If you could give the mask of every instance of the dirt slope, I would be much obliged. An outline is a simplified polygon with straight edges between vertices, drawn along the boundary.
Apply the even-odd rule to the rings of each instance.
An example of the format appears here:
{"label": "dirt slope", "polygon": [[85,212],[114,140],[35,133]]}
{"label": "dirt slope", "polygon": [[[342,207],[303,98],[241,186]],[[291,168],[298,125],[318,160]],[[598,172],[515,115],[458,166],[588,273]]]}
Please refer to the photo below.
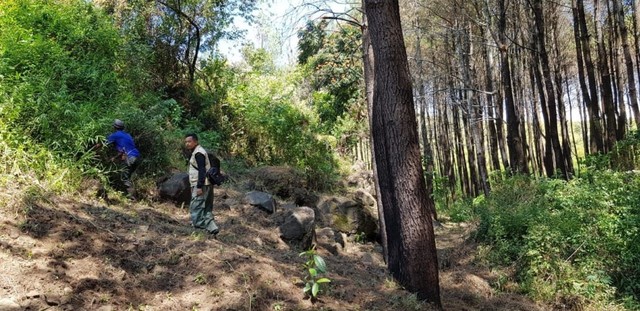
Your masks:
{"label": "dirt slope", "polygon": [[[108,204],[101,200],[89,199],[86,193],[74,198],[42,195],[34,195],[18,200],[11,189],[4,189],[0,199],[0,310],[283,310],[432,310],[428,306],[416,302],[415,297],[398,287],[386,271],[379,245],[350,243],[338,256],[320,248],[319,253],[326,259],[331,285],[316,303],[304,298],[302,292],[302,258],[279,239],[278,230],[271,215],[242,203],[243,194],[229,187],[215,189],[215,212],[221,231],[217,239],[190,227],[186,209],[168,203],[115,201]],[[470,227],[446,224],[436,230],[440,252],[442,301],[445,310],[543,310],[520,295],[496,293],[490,285],[496,278],[486,269],[474,265],[474,244],[466,242]]]}

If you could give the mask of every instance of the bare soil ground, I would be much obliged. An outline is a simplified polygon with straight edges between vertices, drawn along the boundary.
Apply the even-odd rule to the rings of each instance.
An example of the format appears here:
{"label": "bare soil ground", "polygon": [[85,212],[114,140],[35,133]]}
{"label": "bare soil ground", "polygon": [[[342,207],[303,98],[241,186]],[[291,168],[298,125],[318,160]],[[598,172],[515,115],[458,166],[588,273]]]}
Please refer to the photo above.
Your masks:
{"label": "bare soil ground", "polygon": [[[303,259],[298,256],[299,250],[291,249],[279,239],[279,231],[272,216],[254,207],[242,203],[243,193],[226,186],[215,190],[215,214],[222,231],[216,238],[190,227],[187,209],[178,207],[170,203],[113,201],[108,203],[102,200],[90,198],[89,190],[74,197],[34,193],[20,197],[15,189],[0,189],[0,310],[275,310],[433,310],[430,306],[417,302],[415,297],[398,286],[386,271],[379,244],[371,243],[361,244],[353,242],[335,255],[324,249],[317,250],[326,260],[331,284],[314,303],[303,296]],[[436,229],[441,271],[441,296],[444,310],[546,310],[522,296],[498,292],[491,287],[498,279],[489,269],[475,262],[476,245],[467,239],[473,227],[462,224],[444,224]]]}

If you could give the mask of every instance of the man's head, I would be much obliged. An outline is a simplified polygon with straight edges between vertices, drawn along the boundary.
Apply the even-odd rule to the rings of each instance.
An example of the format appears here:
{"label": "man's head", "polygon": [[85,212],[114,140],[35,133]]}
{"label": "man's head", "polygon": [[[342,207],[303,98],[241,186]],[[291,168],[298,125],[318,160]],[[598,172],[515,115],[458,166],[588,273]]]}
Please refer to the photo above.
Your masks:
{"label": "man's head", "polygon": [[119,119],[115,119],[113,123],[113,128],[117,130],[123,130],[125,126],[123,121]]}
{"label": "man's head", "polygon": [[192,133],[185,135],[185,146],[188,150],[192,150],[195,149],[196,146],[198,146],[198,137],[195,133]]}

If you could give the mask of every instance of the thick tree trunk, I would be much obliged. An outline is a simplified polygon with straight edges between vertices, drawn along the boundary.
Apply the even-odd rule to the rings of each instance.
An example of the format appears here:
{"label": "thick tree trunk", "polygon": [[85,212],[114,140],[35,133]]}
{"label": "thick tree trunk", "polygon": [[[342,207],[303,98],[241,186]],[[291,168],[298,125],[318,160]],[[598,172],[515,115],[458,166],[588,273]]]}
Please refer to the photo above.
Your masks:
{"label": "thick tree trunk", "polygon": [[[534,0],[532,6],[534,17],[535,29],[534,34],[534,38],[539,59],[542,72],[542,76],[544,84],[544,93],[546,101],[546,108],[548,113],[548,117],[545,124],[546,135],[551,147],[551,152],[547,151],[545,154],[551,158],[544,161],[549,162],[553,161],[553,165],[547,168],[547,173],[549,177],[555,174],[555,169],[559,169],[564,178],[568,177],[567,167],[565,165],[565,158],[560,143],[558,129],[558,121],[557,102],[553,80],[549,58],[546,46],[546,34],[544,17],[542,4],[542,0]],[[551,172],[548,169],[553,168]]]}
{"label": "thick tree trunk", "polygon": [[509,54],[509,47],[506,32],[507,19],[506,16],[506,0],[498,0],[499,7],[498,34],[500,42],[499,48],[500,52],[501,70],[501,78],[503,89],[507,123],[507,143],[509,150],[509,162],[510,168],[513,173],[528,173],[525,152],[523,146],[523,139],[520,134],[520,119],[516,112],[511,77],[511,72]]}
{"label": "thick tree trunk", "polygon": [[399,283],[412,292],[416,292],[419,297],[441,308],[438,268],[432,221],[427,208],[427,200],[433,199],[427,193],[421,162],[416,120],[413,102],[411,81],[400,20],[398,0],[365,0],[365,11],[369,25],[370,34],[374,55],[374,75],[375,81],[373,98],[372,127],[373,144],[382,204],[384,212],[387,239],[388,265],[389,269]]}
{"label": "thick tree trunk", "polygon": [[[362,40],[363,62],[363,73],[365,84],[365,96],[367,104],[369,117],[369,130],[371,134],[374,125],[373,122],[373,99],[375,79],[374,72],[374,55],[368,25],[367,18],[364,13],[362,19]],[[372,134],[371,136],[370,142],[372,151],[371,153],[372,161],[371,165],[374,179],[374,183],[376,191],[376,199],[378,210],[381,244],[384,250],[384,259],[388,264],[388,250],[386,228],[383,205],[380,194],[380,190],[377,171],[375,148],[375,142]],[[366,1],[362,0],[362,6],[363,10],[366,10]]]}

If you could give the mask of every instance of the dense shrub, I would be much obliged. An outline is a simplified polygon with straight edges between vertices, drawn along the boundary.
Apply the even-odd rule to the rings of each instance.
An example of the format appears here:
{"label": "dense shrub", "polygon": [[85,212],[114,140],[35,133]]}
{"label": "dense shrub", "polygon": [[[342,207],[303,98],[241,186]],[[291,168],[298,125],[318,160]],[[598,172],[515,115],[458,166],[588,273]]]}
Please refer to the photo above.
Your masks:
{"label": "dense shrub", "polygon": [[42,144],[50,150],[72,154],[84,147],[84,138],[94,135],[96,129],[95,116],[117,103],[118,85],[114,69],[119,41],[118,34],[105,18],[89,4],[83,1],[58,3],[26,0],[6,1],[2,3],[4,14],[0,16],[0,27],[3,31],[0,37],[0,84],[3,90],[1,117],[8,129],[18,129],[36,143]]}
{"label": "dense shrub", "polygon": [[18,167],[23,176],[31,176],[36,180],[51,178],[61,185],[71,185],[83,175],[102,175],[111,168],[109,163],[96,161],[88,147],[110,133],[113,118],[125,119],[128,130],[135,138],[144,158],[140,173],[158,173],[175,161],[181,143],[174,139],[178,131],[171,125],[179,123],[182,116],[181,108],[174,100],[162,101],[157,94],[140,91],[135,82],[127,80],[122,60],[127,54],[122,52],[124,42],[109,18],[105,16],[90,3],[82,0],[66,1],[0,0],[0,91],[0,141],[5,154],[12,154],[12,161],[22,165],[2,168],[5,174]]}
{"label": "dense shrub", "polygon": [[515,263],[518,278],[524,290],[534,297],[548,302],[561,301],[571,301],[575,303],[600,305],[609,303],[615,299],[627,297],[627,301],[637,301],[640,296],[640,231],[637,224],[640,219],[640,176],[634,173],[603,171],[590,171],[580,178],[568,182],[519,176],[509,178],[493,186],[493,193],[479,206],[480,222],[478,237],[493,248],[488,258],[495,264],[506,265]]}
{"label": "dense shrub", "polygon": [[334,153],[330,141],[324,140],[319,133],[317,119],[312,112],[298,105],[294,93],[294,83],[274,75],[268,76],[255,76],[247,75],[240,80],[230,92],[228,100],[229,106],[226,116],[229,120],[225,123],[227,136],[228,152],[245,159],[254,165],[290,165],[305,173],[310,187],[320,189],[328,187],[333,181],[334,172],[338,169]]}

